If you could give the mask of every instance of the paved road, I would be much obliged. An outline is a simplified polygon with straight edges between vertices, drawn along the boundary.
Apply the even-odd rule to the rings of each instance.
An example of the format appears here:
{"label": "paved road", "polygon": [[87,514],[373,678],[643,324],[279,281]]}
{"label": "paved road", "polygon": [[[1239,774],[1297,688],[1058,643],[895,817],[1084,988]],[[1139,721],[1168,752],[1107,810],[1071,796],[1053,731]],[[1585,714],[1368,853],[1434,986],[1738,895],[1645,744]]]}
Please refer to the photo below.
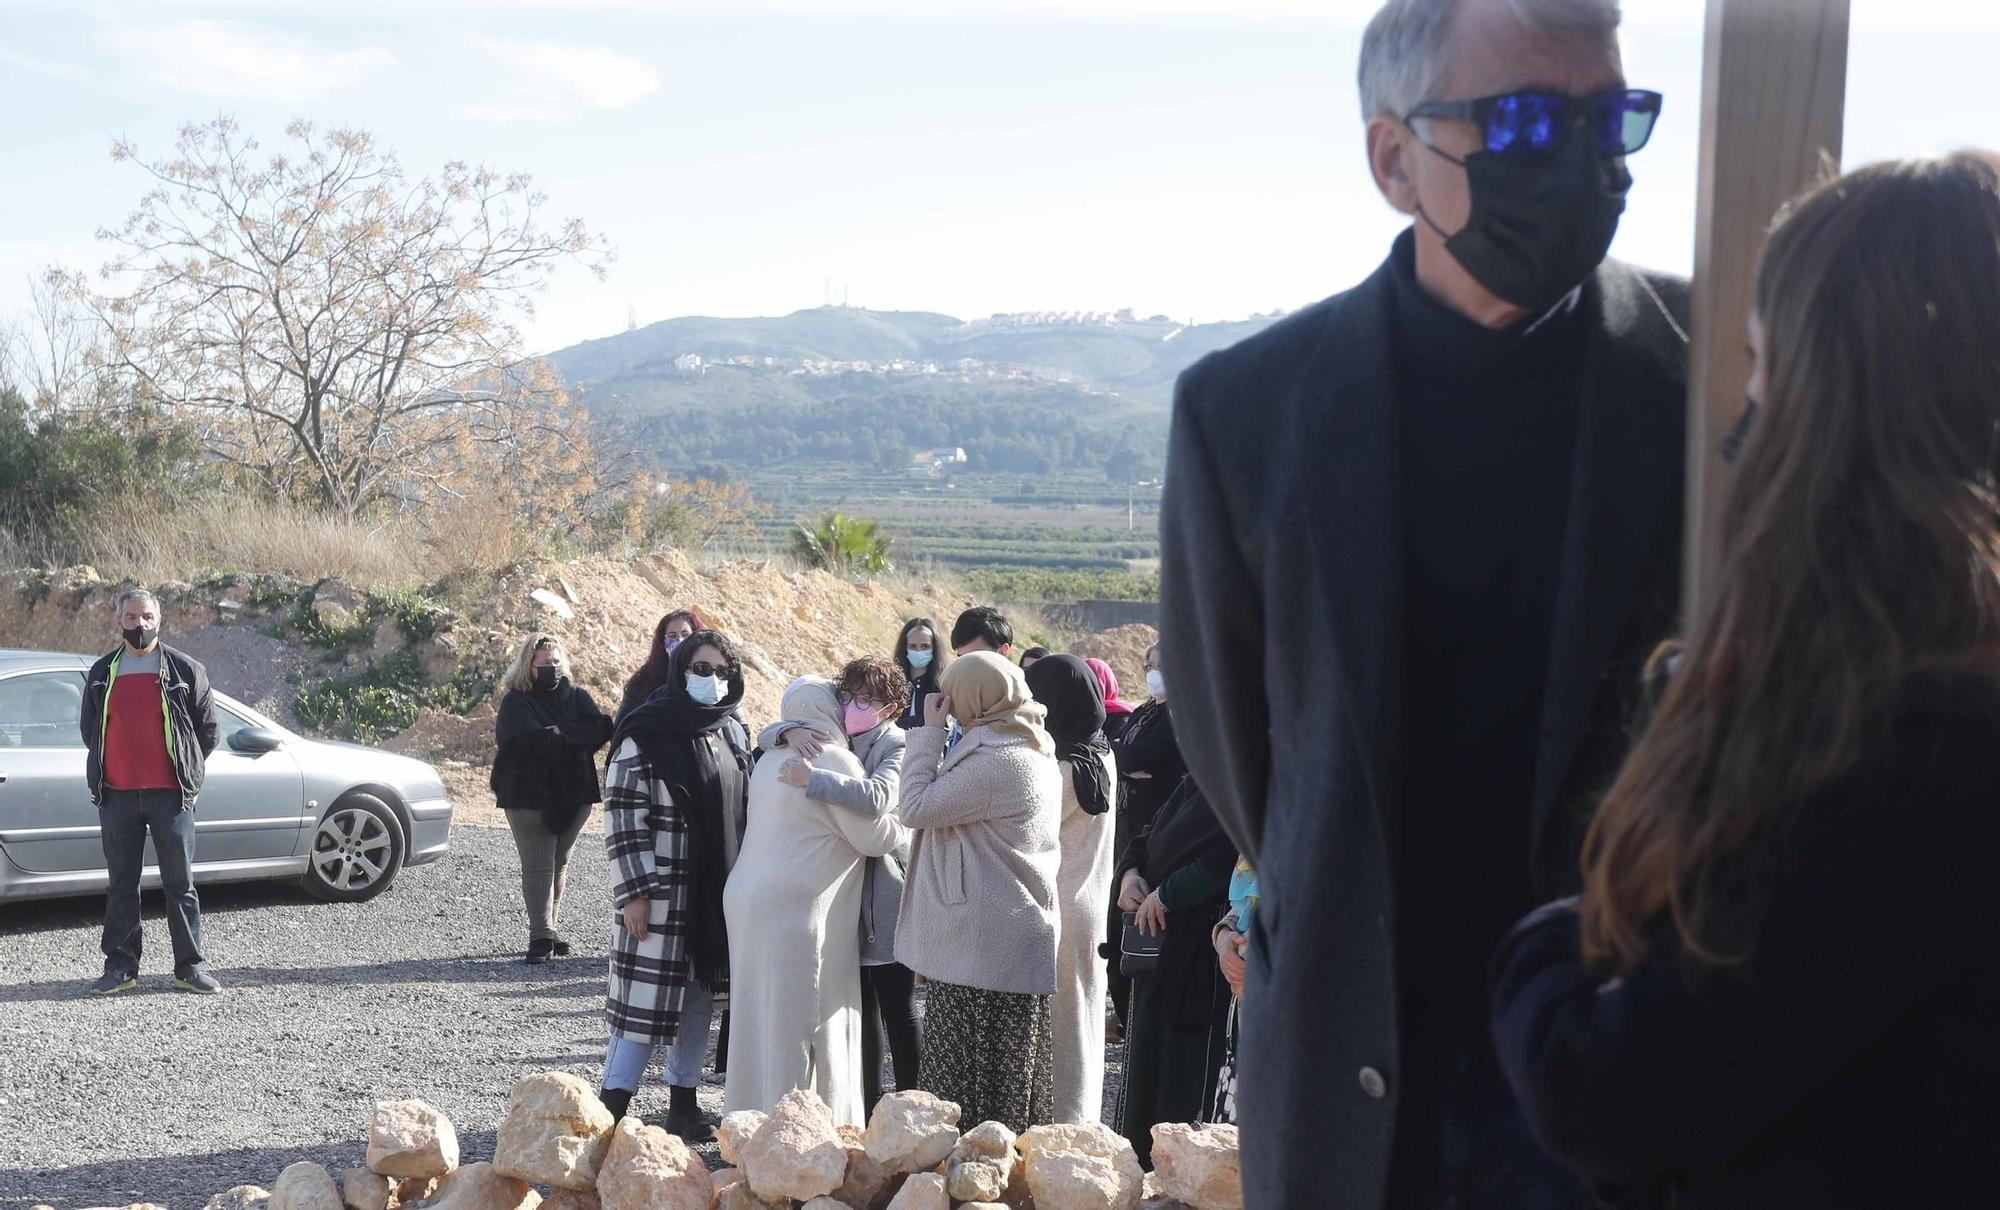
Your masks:
{"label": "paved road", "polygon": [[[595,836],[580,843],[568,890],[574,956],[532,968],[518,961],[525,942],[514,848],[504,830],[458,827],[447,861],[405,871],[389,891],[365,905],[326,905],[282,883],[204,889],[206,946],[225,993],[203,998],[172,991],[170,945],[155,895],[146,896],[146,967],[139,991],[104,1001],[84,993],[100,969],[101,898],[0,906],[0,1208],[47,1202],[63,1210],[152,1200],[175,1210],[199,1210],[209,1195],[240,1183],[270,1184],[285,1165],[306,1158],[335,1169],[362,1163],[368,1107],[377,1099],[421,1097],[445,1110],[459,1130],[464,1162],[487,1158],[507,1090],[521,1074],[564,1069],[594,1082],[602,1072],[604,964],[610,926],[607,871]],[[656,1120],[666,1112],[666,1092],[654,1076],[635,1101],[635,1111]],[[719,1114],[722,1088],[715,1082],[703,1090],[704,1107]]]}

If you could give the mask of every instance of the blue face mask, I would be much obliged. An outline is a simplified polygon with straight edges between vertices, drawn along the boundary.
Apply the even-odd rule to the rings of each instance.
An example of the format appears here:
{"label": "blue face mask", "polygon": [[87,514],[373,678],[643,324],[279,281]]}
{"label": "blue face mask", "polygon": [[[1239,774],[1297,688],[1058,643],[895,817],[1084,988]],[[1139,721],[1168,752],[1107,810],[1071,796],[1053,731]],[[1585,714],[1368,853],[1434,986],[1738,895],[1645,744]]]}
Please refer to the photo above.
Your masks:
{"label": "blue face mask", "polygon": [[930,650],[911,650],[906,653],[910,664],[913,669],[922,670],[931,664],[934,657],[934,652]]}
{"label": "blue face mask", "polygon": [[701,677],[690,675],[686,679],[686,685],[689,696],[698,704],[710,706],[716,705],[724,696],[726,687],[723,678],[716,676]]}

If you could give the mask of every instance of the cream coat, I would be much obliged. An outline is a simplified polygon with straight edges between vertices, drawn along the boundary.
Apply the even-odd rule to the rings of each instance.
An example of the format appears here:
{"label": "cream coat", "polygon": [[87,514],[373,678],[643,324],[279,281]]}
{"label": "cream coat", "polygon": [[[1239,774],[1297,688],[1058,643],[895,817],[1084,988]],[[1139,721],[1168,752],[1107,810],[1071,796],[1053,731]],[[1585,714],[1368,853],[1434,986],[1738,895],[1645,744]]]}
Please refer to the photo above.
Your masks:
{"label": "cream coat", "polygon": [[[731,953],[731,1018],[725,1109],[769,1111],[784,1092],[812,1087],[830,1107],[836,1124],[864,1126],[858,931],[865,858],[888,854],[909,841],[894,813],[874,818],[816,802],[778,778],[786,753],[783,748],[759,761],[751,779],[747,828],[724,894]],[[829,747],[811,762],[814,768],[862,779],[861,763],[846,749]]]}
{"label": "cream coat", "polygon": [[[1081,809],[1069,766],[1062,766],[1063,789],[1058,876],[1058,944],[1055,994],[1052,1001],[1056,1123],[1082,1124],[1102,1121],[1106,1007],[1108,977],[1105,961],[1098,953],[1108,915],[1115,861],[1113,812],[1092,815]],[[1115,758],[1107,752],[1103,757],[1112,787],[1117,786]]]}

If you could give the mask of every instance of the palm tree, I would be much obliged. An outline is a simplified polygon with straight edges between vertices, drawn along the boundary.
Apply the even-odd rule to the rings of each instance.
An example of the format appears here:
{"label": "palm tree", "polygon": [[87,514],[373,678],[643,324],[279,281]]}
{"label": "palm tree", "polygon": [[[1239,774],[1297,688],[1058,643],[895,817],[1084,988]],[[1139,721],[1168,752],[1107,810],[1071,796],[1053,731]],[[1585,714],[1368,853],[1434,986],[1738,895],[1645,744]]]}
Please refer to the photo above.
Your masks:
{"label": "palm tree", "polygon": [[879,523],[832,512],[814,522],[799,520],[792,531],[792,551],[805,565],[838,574],[887,572],[893,569],[890,557],[891,539],[880,532]]}

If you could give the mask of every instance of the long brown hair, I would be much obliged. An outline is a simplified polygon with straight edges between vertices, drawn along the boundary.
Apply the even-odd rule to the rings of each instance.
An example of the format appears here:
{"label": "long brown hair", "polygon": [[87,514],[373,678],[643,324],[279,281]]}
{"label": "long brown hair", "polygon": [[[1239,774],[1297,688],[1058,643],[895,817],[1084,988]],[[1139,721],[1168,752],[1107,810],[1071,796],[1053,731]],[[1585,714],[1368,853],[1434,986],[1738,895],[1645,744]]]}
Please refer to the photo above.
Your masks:
{"label": "long brown hair", "polygon": [[1720,570],[1652,718],[1593,821],[1584,845],[1583,958],[1599,972],[1629,968],[1643,957],[1656,930],[1671,922],[1688,954],[1714,964],[1741,959],[1760,894],[1760,858],[1773,853],[1784,816],[1811,790],[1849,768],[1908,673],[1941,665],[2000,675],[2000,498],[1994,480],[2000,420],[2000,156],[1970,152],[1867,167],[1815,189],[1780,212],[1760,262],[1755,300],[1764,331],[1764,393],[1724,505]]}

